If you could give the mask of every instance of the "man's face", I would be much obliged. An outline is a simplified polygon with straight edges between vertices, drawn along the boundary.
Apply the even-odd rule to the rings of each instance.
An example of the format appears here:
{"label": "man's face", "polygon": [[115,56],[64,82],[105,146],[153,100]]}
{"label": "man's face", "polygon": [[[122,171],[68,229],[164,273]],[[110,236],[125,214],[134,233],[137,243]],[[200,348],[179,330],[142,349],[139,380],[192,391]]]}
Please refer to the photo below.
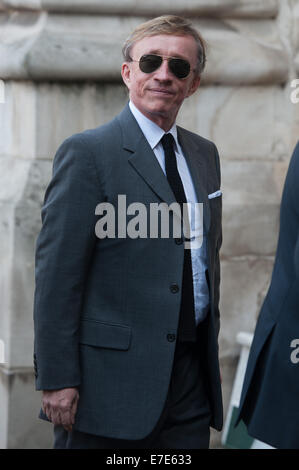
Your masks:
{"label": "man's face", "polygon": [[[197,64],[197,46],[195,40],[192,36],[175,36],[163,34],[144,38],[134,44],[131,51],[131,58],[135,61],[131,62],[125,62],[122,67],[122,77],[129,90],[130,98],[139,110],[165,130],[169,130],[175,119],[183,100],[195,92],[199,85],[200,79],[193,71]],[[156,70],[150,73],[145,73],[140,70],[138,61],[145,54],[156,54],[162,56],[167,56],[185,59],[190,63],[191,69],[190,73],[186,79],[179,79],[170,71],[167,60],[163,60],[161,66]]]}

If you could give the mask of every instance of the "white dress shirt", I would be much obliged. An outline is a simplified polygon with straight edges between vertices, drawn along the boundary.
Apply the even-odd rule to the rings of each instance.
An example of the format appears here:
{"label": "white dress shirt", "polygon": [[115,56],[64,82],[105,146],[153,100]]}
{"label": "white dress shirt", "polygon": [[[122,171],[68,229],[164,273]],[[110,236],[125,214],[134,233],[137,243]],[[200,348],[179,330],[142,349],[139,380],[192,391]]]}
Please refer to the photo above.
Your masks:
{"label": "white dress shirt", "polygon": [[[193,248],[191,243],[191,253],[194,291],[195,315],[197,324],[205,318],[208,309],[209,301],[209,292],[205,272],[207,268],[206,255],[206,238],[203,232],[203,227],[194,227],[194,221],[191,217],[191,233],[203,233],[202,243],[200,248]],[[161,139],[165,133],[165,131],[139,111],[131,100],[129,104],[131,111],[155,155],[165,175],[166,175],[165,166],[165,157]],[[181,147],[178,141],[176,123],[172,127],[167,133],[171,133],[175,141],[175,153],[177,161],[177,166],[185,192],[187,202],[193,204],[198,202],[190,172]],[[196,223],[202,223],[196,217]]]}

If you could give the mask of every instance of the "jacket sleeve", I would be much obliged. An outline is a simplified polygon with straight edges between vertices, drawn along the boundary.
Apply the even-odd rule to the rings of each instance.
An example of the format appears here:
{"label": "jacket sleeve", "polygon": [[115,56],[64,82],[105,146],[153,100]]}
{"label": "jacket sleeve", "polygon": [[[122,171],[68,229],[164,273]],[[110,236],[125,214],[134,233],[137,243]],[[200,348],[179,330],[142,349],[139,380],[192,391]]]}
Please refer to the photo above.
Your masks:
{"label": "jacket sleeve", "polygon": [[298,280],[299,278],[299,209],[298,205],[299,191],[298,183],[299,175],[299,141],[298,141],[293,153],[290,163],[286,179],[286,184],[291,192],[292,202],[292,206],[294,213],[293,217],[296,217],[298,230],[297,231],[297,237],[295,246],[294,251],[294,263],[295,273]]}
{"label": "jacket sleeve", "polygon": [[[222,213],[221,215],[221,219],[219,222],[221,227],[220,234],[219,238],[216,245],[215,264],[214,288],[214,302],[215,320],[216,334],[218,338],[220,327],[220,313],[219,309],[220,291],[220,254],[219,254],[222,243]],[[218,178],[219,188],[221,188],[221,178],[220,161],[218,151],[215,145],[215,161],[217,172]]]}
{"label": "jacket sleeve", "polygon": [[34,328],[35,332],[34,351],[34,359],[37,390],[51,390],[79,386],[80,379],[78,340],[79,321],[88,267],[91,262],[96,239],[95,230],[95,209],[100,200],[100,187],[93,157],[82,135],[78,134],[66,140],[60,147],[55,156],[53,166],[53,177],[47,189],[42,210],[42,227],[36,243],[36,259],[34,309]]}

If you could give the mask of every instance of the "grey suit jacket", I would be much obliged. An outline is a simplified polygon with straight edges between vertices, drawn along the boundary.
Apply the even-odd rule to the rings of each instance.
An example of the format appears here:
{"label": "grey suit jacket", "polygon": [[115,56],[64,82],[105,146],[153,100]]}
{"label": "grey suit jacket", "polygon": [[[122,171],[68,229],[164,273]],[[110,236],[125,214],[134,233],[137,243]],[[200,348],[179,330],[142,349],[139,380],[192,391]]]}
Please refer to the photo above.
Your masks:
{"label": "grey suit jacket", "polygon": [[[180,306],[180,290],[172,289],[173,283],[181,287],[184,250],[184,245],[176,243],[173,238],[98,238],[95,233],[96,222],[95,207],[101,202],[109,202],[117,206],[118,194],[126,195],[128,205],[133,202],[141,202],[147,205],[154,202],[171,204],[175,199],[165,176],[130,110],[128,104],[119,115],[106,125],[71,136],[59,148],[54,160],[53,177],[47,189],[42,214],[42,228],[37,241],[36,258],[36,284],[34,309],[36,389],[41,390],[78,386],[80,397],[74,429],[111,438],[141,439],[149,434],[157,422],[163,408],[170,380]],[[222,239],[221,224],[221,197],[209,200],[207,196],[220,188],[220,170],[217,149],[213,143],[181,128],[177,128],[180,142],[189,164],[199,202],[204,202],[204,222],[208,244],[208,278],[210,289],[210,311],[204,323],[205,335],[200,346],[205,365],[206,381],[213,414],[212,425],[218,429],[222,427],[222,403],[218,360],[219,304],[219,251]]]}

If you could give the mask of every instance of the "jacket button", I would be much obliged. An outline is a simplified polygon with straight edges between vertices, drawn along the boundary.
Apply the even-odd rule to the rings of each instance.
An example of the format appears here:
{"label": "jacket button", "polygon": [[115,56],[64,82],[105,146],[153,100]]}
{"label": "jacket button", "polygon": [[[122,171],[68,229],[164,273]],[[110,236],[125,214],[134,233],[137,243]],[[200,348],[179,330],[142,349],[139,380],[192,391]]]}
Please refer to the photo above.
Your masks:
{"label": "jacket button", "polygon": [[176,237],[175,242],[177,245],[181,245],[183,243],[183,239],[181,238],[177,238]]}
{"label": "jacket button", "polygon": [[170,289],[171,292],[174,293],[178,293],[179,291],[179,286],[176,284],[171,284]]}
{"label": "jacket button", "polygon": [[174,342],[176,338],[176,335],[174,334],[167,334],[167,340],[170,342]]}

